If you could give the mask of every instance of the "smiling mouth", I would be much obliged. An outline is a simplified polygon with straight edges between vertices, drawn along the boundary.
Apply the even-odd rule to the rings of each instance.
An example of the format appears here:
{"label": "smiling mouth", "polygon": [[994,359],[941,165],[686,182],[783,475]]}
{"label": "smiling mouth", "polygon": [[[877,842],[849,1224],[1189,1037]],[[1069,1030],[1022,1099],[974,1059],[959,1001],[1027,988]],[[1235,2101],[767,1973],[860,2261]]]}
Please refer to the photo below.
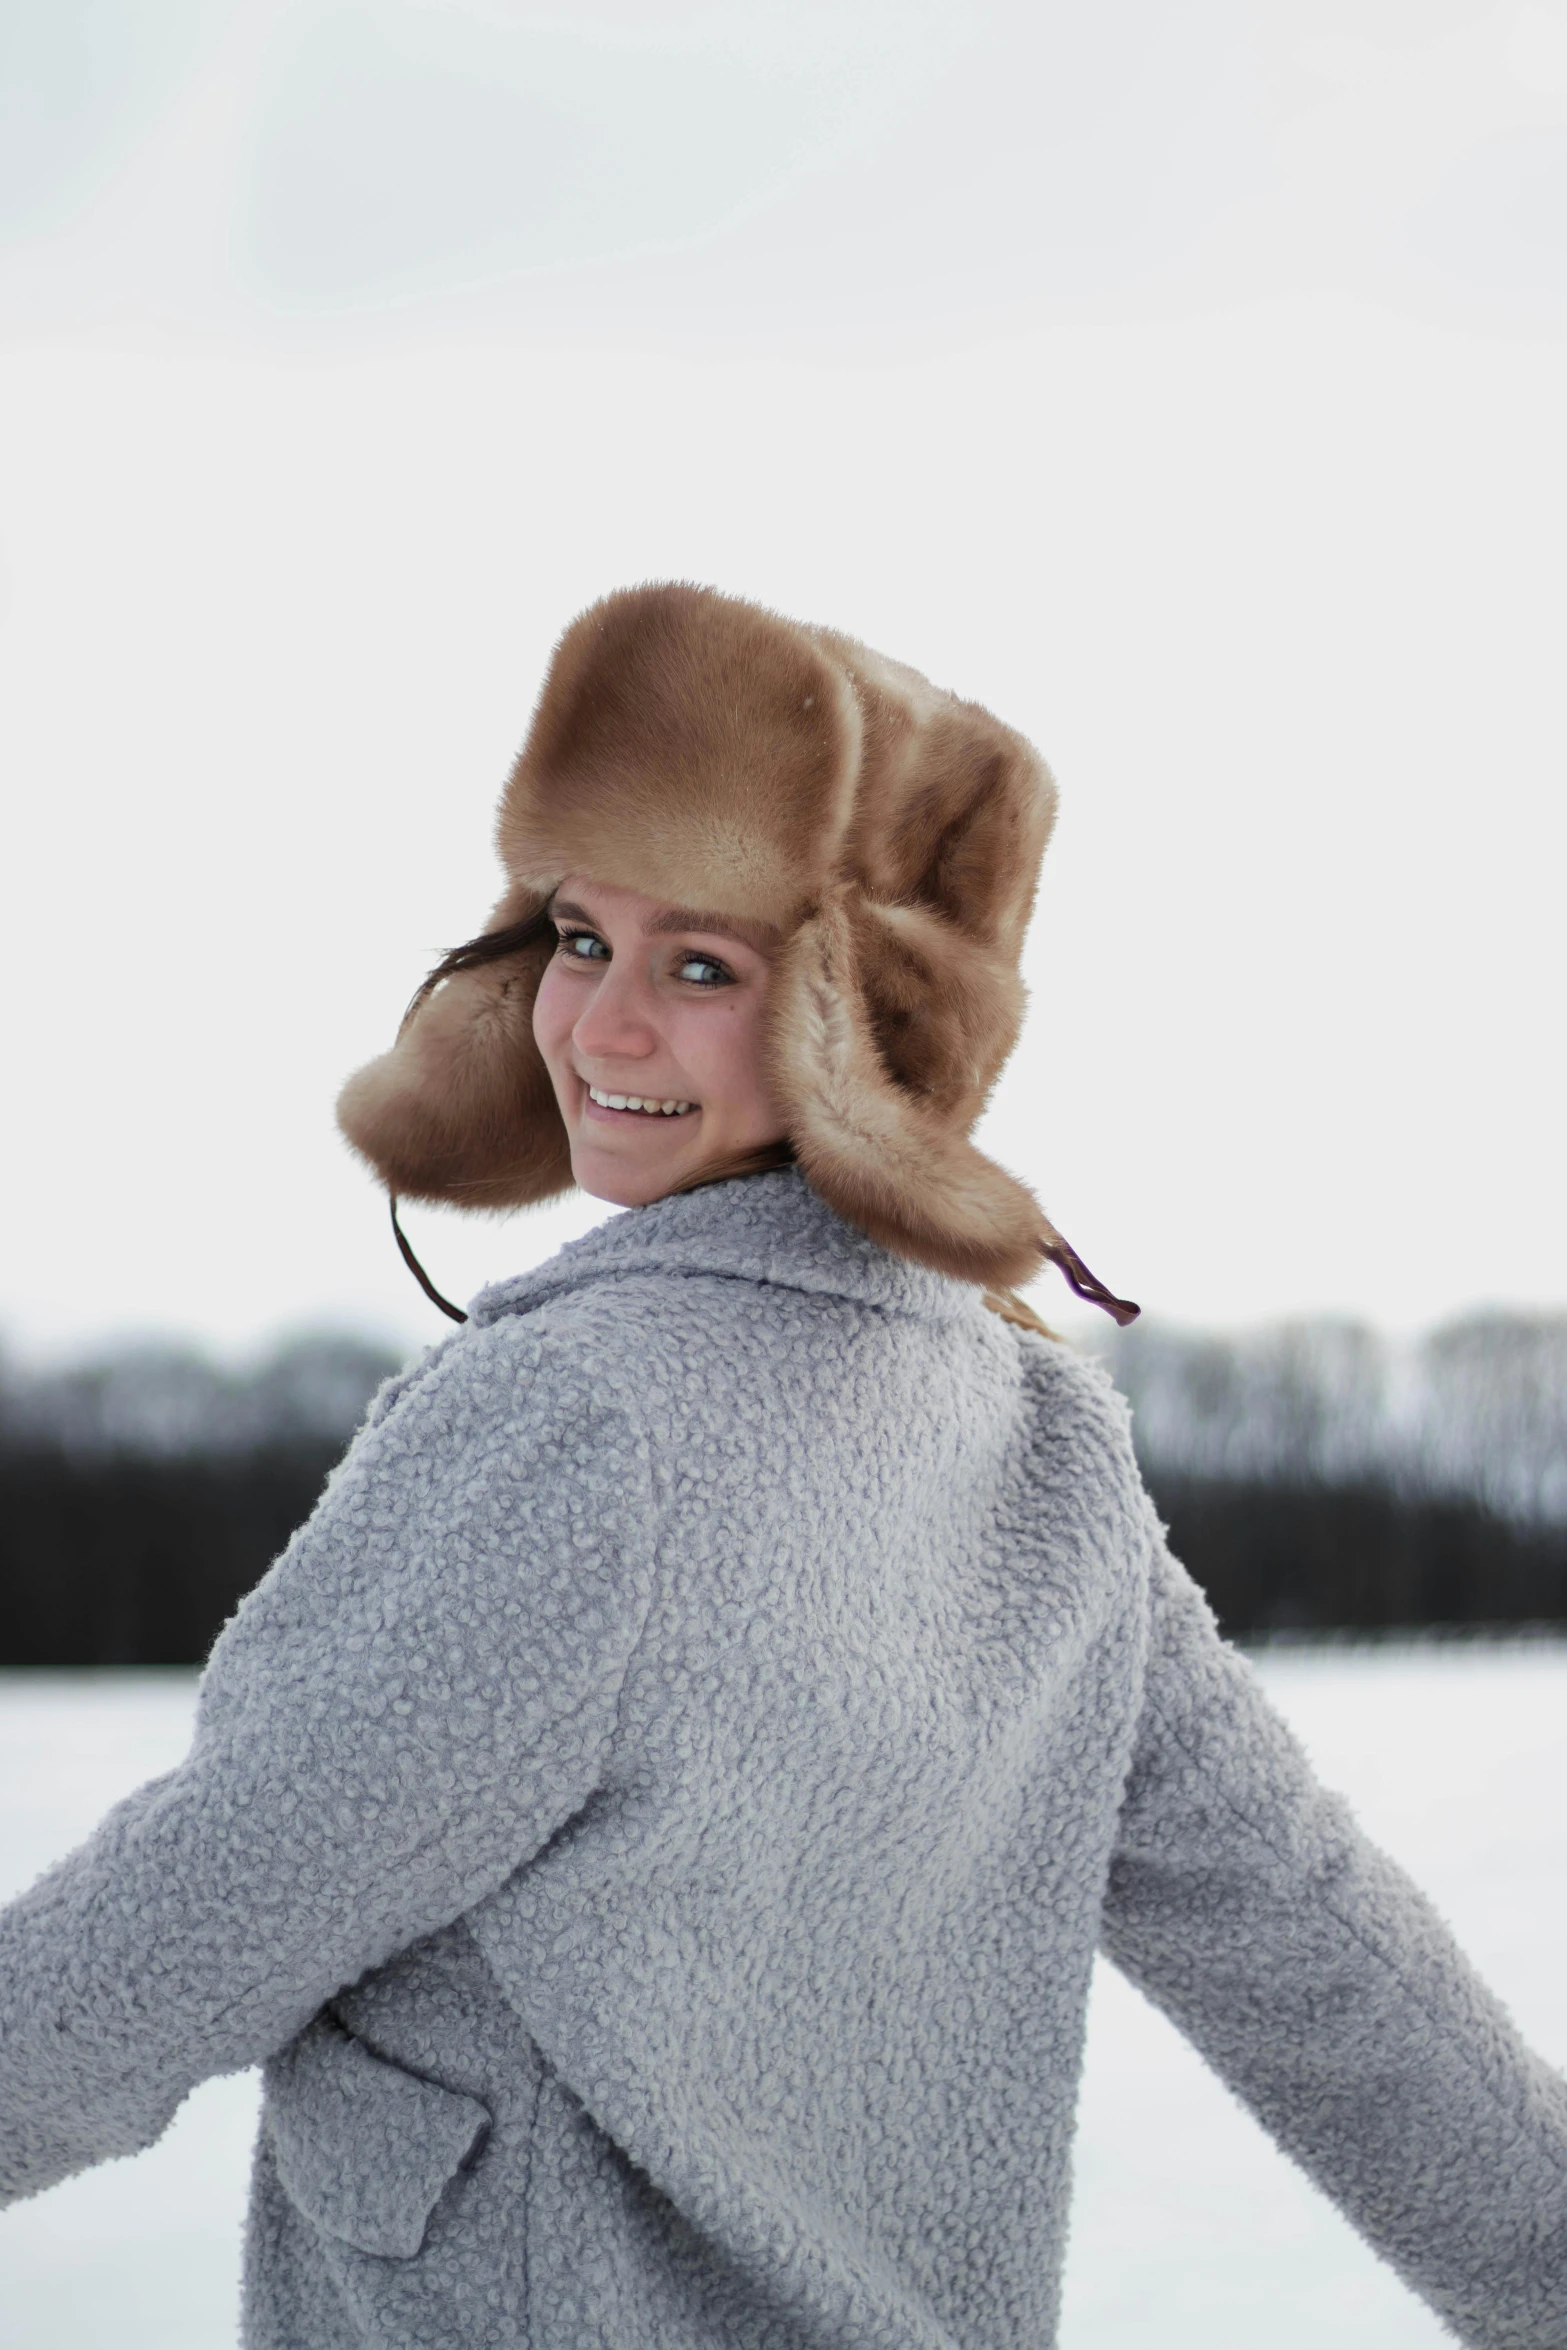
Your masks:
{"label": "smiling mouth", "polygon": [[589,1100],[602,1110],[638,1117],[678,1117],[688,1115],[697,1109],[697,1103],[673,1098],[649,1098],[606,1091],[584,1081]]}

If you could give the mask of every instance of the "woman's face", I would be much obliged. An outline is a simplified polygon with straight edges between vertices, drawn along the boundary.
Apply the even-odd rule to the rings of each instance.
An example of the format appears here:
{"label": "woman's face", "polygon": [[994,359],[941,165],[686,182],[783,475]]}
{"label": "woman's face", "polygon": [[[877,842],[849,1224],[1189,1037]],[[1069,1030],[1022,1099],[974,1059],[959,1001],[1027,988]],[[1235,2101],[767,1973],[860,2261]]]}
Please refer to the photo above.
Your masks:
{"label": "woman's face", "polygon": [[785,1129],[765,1087],[760,1047],[775,936],[765,927],[671,905],[636,892],[568,875],[549,903],[559,942],[537,990],[532,1030],[551,1077],[569,1140],[574,1178],[588,1194],[622,1206],[646,1205],[702,1169],[778,1141]]}

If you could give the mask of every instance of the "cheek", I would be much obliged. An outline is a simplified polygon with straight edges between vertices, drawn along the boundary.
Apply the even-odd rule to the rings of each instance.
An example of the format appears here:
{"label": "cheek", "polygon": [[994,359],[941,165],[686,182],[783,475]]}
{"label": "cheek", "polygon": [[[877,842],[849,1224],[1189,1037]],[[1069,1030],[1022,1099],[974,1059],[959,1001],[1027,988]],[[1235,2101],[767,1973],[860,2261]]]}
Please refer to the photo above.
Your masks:
{"label": "cheek", "polygon": [[763,1091],[760,1057],[761,1026],[759,1008],[754,1001],[704,1009],[708,1016],[690,1023],[687,1034],[679,1040],[681,1063],[701,1099],[743,1116],[755,1111]]}
{"label": "cheek", "polygon": [[532,1028],[535,1041],[548,1066],[552,1067],[563,1059],[575,1018],[569,981],[553,961],[546,966],[535,995],[532,1018]]}

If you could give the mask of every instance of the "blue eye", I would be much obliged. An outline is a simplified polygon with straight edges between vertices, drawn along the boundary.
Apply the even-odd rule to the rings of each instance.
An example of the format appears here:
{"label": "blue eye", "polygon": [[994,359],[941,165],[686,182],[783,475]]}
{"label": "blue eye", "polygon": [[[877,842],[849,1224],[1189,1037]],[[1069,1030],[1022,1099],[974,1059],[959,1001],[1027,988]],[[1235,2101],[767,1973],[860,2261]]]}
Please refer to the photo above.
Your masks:
{"label": "blue eye", "polygon": [[[720,960],[693,950],[681,956],[674,967],[674,976],[695,987],[716,988],[734,984],[734,975]],[[610,946],[599,934],[590,930],[557,927],[557,951],[562,959],[586,963],[612,960]]]}
{"label": "blue eye", "polygon": [[558,949],[566,958],[585,961],[609,958],[608,945],[594,933],[586,930],[559,930],[558,935]]}
{"label": "blue eye", "polygon": [[682,958],[676,968],[677,976],[699,986],[713,987],[732,983],[732,975],[725,966],[713,958],[693,953]]}

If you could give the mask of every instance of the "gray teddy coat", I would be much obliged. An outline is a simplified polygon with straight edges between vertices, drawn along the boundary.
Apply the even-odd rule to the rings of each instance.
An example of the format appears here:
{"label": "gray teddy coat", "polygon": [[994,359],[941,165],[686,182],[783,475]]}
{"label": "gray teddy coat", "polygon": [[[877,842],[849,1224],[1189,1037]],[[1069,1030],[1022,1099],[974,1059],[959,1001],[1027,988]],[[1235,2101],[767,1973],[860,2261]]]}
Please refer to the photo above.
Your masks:
{"label": "gray teddy coat", "polygon": [[1527,2050],[1421,1895],[1324,1791],[1160,1536],[1110,1384],[1074,1352],[995,1318],[970,1288],[895,1259],[838,1220],[790,1169],[716,1185],[618,1216],[538,1270],[483,1293],[466,1328],[385,1389],[313,1516],[223,1633],[205,1675],[188,1759],[131,1797],[0,1919],[0,2196],[10,2199],[153,2141],[203,2076],[266,2063],[247,2252],[245,2342],[264,2350],[1047,2350],[1054,2337],[1087,1990],[1097,1946],[1164,2008],[1277,2139],[1468,2344],[1550,2350],[1567,2345],[1567,2088]]}

